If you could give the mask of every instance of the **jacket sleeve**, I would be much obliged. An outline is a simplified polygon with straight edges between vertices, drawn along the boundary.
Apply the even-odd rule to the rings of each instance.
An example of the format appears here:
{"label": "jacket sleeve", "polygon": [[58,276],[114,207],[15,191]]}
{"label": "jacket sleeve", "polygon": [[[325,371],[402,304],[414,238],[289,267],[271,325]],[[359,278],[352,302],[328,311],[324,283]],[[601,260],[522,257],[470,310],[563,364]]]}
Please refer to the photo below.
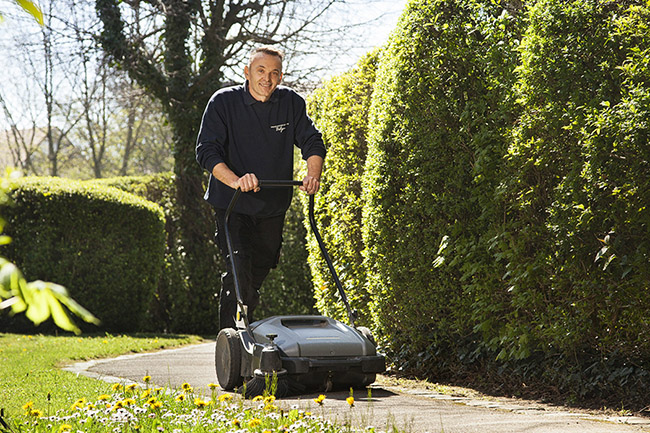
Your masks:
{"label": "jacket sleeve", "polygon": [[303,98],[299,94],[294,94],[295,99],[294,103],[295,135],[295,145],[301,149],[302,158],[305,160],[314,155],[318,155],[325,159],[326,149],[321,134],[315,126],[313,122],[306,112],[306,104]]}
{"label": "jacket sleeve", "polygon": [[218,109],[221,105],[219,99],[219,95],[215,93],[209,101],[203,114],[196,145],[196,159],[202,168],[211,173],[214,167],[221,162],[226,162],[226,151],[228,139],[228,131],[222,115],[223,111]]}

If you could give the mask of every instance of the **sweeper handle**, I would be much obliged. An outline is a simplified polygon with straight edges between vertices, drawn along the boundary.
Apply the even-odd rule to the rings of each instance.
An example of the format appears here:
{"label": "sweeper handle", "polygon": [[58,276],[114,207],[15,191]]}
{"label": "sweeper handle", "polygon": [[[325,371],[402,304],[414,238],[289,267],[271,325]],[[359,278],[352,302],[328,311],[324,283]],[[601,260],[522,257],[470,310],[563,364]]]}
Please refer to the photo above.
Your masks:
{"label": "sweeper handle", "polygon": [[[310,226],[320,248],[321,253],[327,264],[341,298],[346,308],[351,326],[355,328],[355,323],[358,317],[356,310],[352,310],[342,285],[326,248],[318,230],[315,218],[315,194],[309,195],[309,218]],[[267,187],[282,187],[303,186],[302,181],[294,180],[260,180],[259,183],[260,188]]]}
{"label": "sweeper handle", "polygon": [[[310,195],[309,202],[309,216],[310,226],[319,245],[322,255],[326,262],[347,311],[350,324],[355,328],[355,322],[358,316],[357,312],[351,309],[348,299],[328,253],[317,228],[314,212],[315,202],[314,195]],[[233,281],[241,317],[245,325],[246,329],[250,330],[245,307],[243,303],[235,263],[229,230],[229,217],[242,191],[238,188],[232,198],[225,215],[225,234],[232,270],[233,268]],[[260,188],[269,188],[303,186],[302,181],[292,180],[260,180],[259,183]]]}

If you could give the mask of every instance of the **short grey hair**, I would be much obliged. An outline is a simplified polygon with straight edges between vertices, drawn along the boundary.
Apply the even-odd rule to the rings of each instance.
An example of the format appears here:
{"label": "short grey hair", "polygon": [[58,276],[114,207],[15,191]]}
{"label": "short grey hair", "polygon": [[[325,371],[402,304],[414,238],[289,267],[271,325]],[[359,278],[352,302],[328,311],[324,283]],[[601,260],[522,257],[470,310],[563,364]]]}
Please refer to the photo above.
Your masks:
{"label": "short grey hair", "polygon": [[260,46],[253,49],[250,54],[249,60],[249,64],[251,64],[253,59],[257,54],[261,53],[278,57],[282,63],[283,62],[285,54],[282,50],[276,48],[268,45],[263,45],[265,46]]}

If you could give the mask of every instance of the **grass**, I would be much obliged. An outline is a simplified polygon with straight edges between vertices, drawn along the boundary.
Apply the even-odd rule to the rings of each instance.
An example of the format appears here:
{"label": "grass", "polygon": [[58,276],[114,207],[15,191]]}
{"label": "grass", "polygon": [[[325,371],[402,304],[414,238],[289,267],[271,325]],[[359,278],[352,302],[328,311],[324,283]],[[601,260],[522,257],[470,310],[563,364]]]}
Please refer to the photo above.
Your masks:
{"label": "grass", "polygon": [[[271,395],[251,401],[219,391],[217,385],[210,384],[210,395],[197,394],[188,383],[179,390],[149,386],[149,377],[142,378],[143,385],[111,384],[60,370],[56,367],[70,362],[166,348],[200,341],[200,337],[188,336],[86,336],[85,337],[0,334],[0,407],[3,415],[0,419],[0,432],[5,433],[138,433],[142,432],[163,433],[208,432],[268,433],[283,432],[310,433],[336,433],[358,431],[349,424],[341,426],[297,406],[282,408]],[[365,428],[366,433],[373,433],[375,428]],[[351,408],[355,400],[351,398],[347,401]]]}

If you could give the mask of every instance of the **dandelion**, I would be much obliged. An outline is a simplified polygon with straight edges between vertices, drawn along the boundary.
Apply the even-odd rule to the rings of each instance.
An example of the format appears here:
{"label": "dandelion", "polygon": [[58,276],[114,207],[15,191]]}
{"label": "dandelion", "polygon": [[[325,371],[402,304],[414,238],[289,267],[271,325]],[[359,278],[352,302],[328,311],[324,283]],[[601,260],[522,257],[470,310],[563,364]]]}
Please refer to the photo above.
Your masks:
{"label": "dandelion", "polygon": [[252,428],[259,426],[261,423],[261,421],[259,419],[255,418],[250,421],[249,421],[248,425],[251,429]]}
{"label": "dandelion", "polygon": [[232,400],[232,395],[230,394],[223,394],[218,397],[219,402],[226,402]]}
{"label": "dandelion", "polygon": [[189,383],[186,382],[182,384],[182,390],[186,393],[190,393],[194,390],[193,389]]}
{"label": "dandelion", "polygon": [[85,398],[80,398],[82,399],[78,399],[71,407],[70,410],[72,411],[81,409],[84,407],[86,402]]}
{"label": "dandelion", "polygon": [[180,394],[175,397],[175,400],[180,402],[184,401],[185,397],[185,395],[184,394]]}
{"label": "dandelion", "polygon": [[127,406],[133,405],[137,402],[132,398],[127,398],[123,400],[123,404]]}
{"label": "dandelion", "polygon": [[143,377],[144,384],[145,383],[149,383],[151,380],[152,379],[150,375],[147,375]]}
{"label": "dandelion", "polygon": [[122,390],[123,387],[122,384],[118,383],[116,383],[112,385],[112,390],[114,391],[118,391]]}
{"label": "dandelion", "polygon": [[195,398],[194,403],[197,407],[202,408],[203,408],[207,406],[212,402],[204,400],[203,400],[200,398]]}
{"label": "dandelion", "polygon": [[28,414],[29,415],[36,418],[40,418],[43,416],[43,412],[37,409],[31,409]]}
{"label": "dandelion", "polygon": [[98,397],[99,402],[100,401],[106,401],[110,399],[111,397],[111,396],[107,394],[103,394]]}
{"label": "dandelion", "polygon": [[26,411],[30,410],[33,406],[33,401],[28,401],[24,406],[23,404],[22,409]]}
{"label": "dandelion", "polygon": [[346,402],[348,403],[350,407],[353,407],[354,405],[354,397],[350,396],[351,397],[346,398]]}
{"label": "dandelion", "polygon": [[324,403],[325,398],[326,400],[326,396],[322,394],[313,400],[313,401],[322,406]]}
{"label": "dandelion", "polygon": [[213,383],[209,383],[208,386],[212,391],[217,390],[215,389],[219,386],[217,384]]}
{"label": "dandelion", "polygon": [[134,383],[135,384],[130,384],[127,386],[125,388],[126,391],[133,391],[138,388],[138,385]]}
{"label": "dandelion", "polygon": [[149,398],[150,394],[151,396],[151,390],[149,389],[145,389],[140,396],[140,398],[144,400],[145,399]]}
{"label": "dandelion", "polygon": [[240,427],[241,425],[240,421],[238,421],[240,420],[236,418],[232,420],[232,425],[236,427]]}
{"label": "dandelion", "polygon": [[68,424],[62,424],[59,429],[59,433],[68,432],[70,432],[72,428],[72,426]]}
{"label": "dandelion", "polygon": [[260,401],[263,400],[264,397],[260,395],[256,396],[251,400],[254,402]]}

